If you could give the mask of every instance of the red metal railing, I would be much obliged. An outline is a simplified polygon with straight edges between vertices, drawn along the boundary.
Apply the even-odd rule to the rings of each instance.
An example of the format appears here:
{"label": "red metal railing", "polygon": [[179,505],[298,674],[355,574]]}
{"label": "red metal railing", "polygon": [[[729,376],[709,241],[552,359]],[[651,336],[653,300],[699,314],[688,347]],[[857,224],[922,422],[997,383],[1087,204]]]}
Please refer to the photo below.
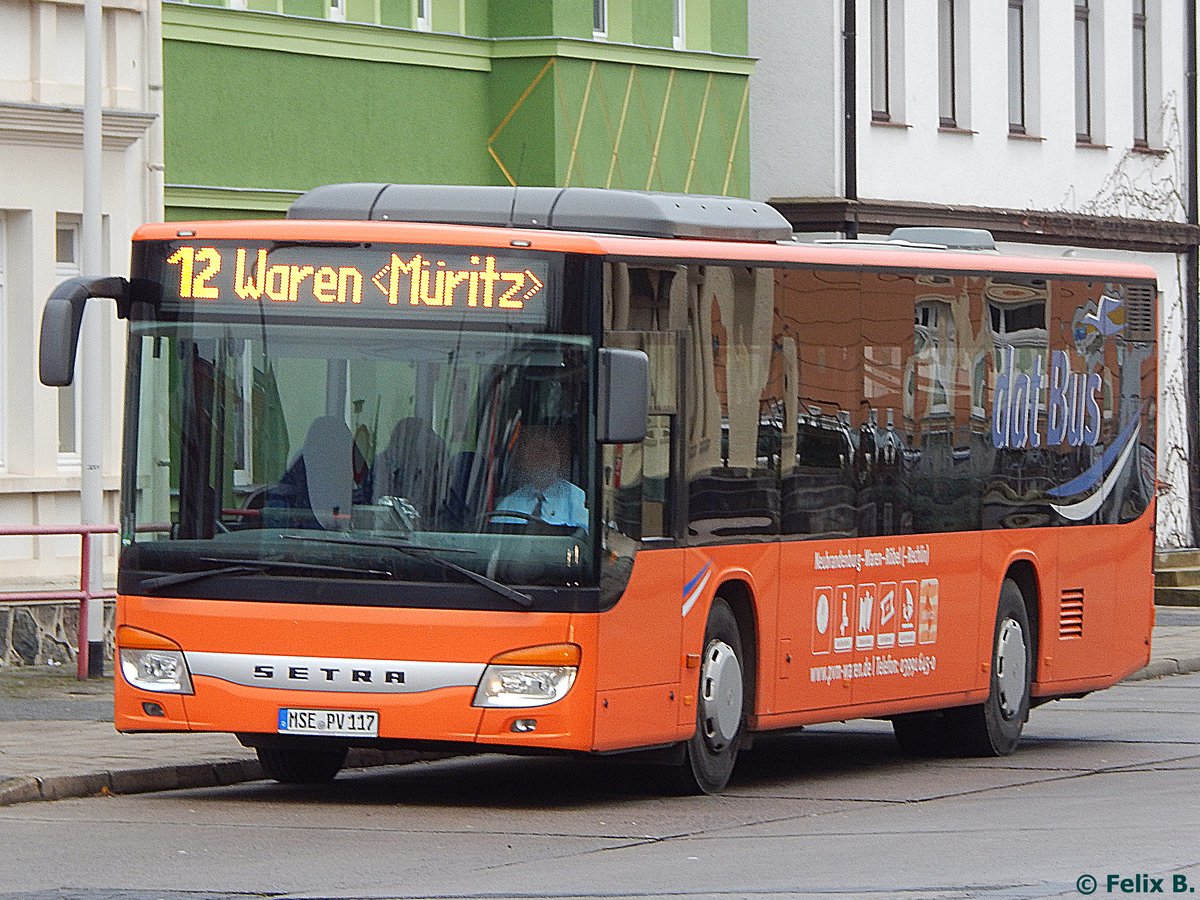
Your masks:
{"label": "red metal railing", "polygon": [[79,525],[75,526],[0,526],[0,537],[29,537],[79,535],[81,541],[79,590],[58,590],[23,592],[0,592],[0,602],[11,601],[78,600],[80,605],[78,630],[77,667],[77,679],[86,680],[89,672],[88,609],[92,600],[102,600],[115,598],[115,592],[102,590],[94,592],[90,590],[89,575],[93,550],[93,535],[115,534],[120,530],[114,525]]}

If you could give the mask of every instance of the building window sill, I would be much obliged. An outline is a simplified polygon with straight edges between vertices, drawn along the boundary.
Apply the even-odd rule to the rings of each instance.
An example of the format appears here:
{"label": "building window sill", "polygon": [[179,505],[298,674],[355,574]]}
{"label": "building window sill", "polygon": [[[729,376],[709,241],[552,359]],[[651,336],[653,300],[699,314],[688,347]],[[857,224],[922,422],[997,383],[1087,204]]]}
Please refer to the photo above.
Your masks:
{"label": "building window sill", "polygon": [[901,121],[874,119],[871,120],[871,125],[875,127],[891,128],[896,129],[910,129],[912,125]]}
{"label": "building window sill", "polygon": [[1076,140],[1076,147],[1079,149],[1094,150],[1107,150],[1111,149],[1111,145],[1082,140]]}
{"label": "building window sill", "polygon": [[1130,148],[1131,152],[1159,158],[1164,158],[1168,156],[1170,151],[1166,148],[1156,148],[1144,145],[1135,144]]}
{"label": "building window sill", "polygon": [[938,129],[938,133],[958,135],[964,135],[968,136],[978,134],[974,130],[955,125],[941,125]]}
{"label": "building window sill", "polygon": [[1042,136],[1019,132],[1010,131],[1007,137],[1011,140],[1033,142],[1042,142],[1046,139]]}

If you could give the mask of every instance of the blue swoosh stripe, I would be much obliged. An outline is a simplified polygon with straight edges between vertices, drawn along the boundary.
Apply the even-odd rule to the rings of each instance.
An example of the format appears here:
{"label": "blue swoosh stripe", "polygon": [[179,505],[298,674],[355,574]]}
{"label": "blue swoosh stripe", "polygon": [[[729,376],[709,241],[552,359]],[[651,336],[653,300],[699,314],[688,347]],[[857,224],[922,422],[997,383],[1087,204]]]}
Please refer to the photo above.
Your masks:
{"label": "blue swoosh stripe", "polygon": [[1131,419],[1123,429],[1115,442],[1107,448],[1099,459],[1083,473],[1065,484],[1050,489],[1046,492],[1053,497],[1067,497],[1085,492],[1098,484],[1123,450],[1140,423],[1140,415]]}
{"label": "blue swoosh stripe", "polygon": [[698,583],[706,572],[712,567],[712,563],[708,562],[683,588],[683,595],[685,598]]}

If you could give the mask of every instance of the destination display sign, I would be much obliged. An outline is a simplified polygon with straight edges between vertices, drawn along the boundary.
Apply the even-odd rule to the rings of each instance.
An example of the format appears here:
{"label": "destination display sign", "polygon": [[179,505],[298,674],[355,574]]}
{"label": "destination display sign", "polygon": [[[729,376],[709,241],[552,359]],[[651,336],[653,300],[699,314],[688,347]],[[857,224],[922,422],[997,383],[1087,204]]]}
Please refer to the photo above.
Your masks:
{"label": "destination display sign", "polygon": [[161,279],[163,303],[177,307],[210,308],[216,311],[244,311],[268,308],[305,314],[469,321],[476,320],[522,323],[545,323],[551,258],[500,253],[493,249],[447,248],[386,245],[345,246],[218,242],[171,243],[164,258]]}

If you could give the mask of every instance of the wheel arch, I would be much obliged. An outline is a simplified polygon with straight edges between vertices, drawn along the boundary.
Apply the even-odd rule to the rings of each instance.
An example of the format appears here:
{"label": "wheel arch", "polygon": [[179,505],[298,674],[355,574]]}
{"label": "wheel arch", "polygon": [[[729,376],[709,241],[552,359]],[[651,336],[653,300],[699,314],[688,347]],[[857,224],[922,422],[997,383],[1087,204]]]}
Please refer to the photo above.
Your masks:
{"label": "wheel arch", "polygon": [[1010,563],[1004,577],[1013,581],[1021,592],[1030,627],[1030,646],[1033,662],[1032,681],[1038,681],[1041,664],[1040,645],[1041,609],[1042,605],[1041,596],[1040,579],[1034,562],[1029,559],[1017,559]]}
{"label": "wheel arch", "polygon": [[754,715],[758,697],[759,672],[761,668],[759,657],[760,647],[760,632],[757,619],[757,607],[751,587],[746,581],[735,578],[722,582],[717,588],[713,596],[722,598],[729,606],[736,620],[740,637],[743,645],[744,669],[750,703],[747,715]]}

